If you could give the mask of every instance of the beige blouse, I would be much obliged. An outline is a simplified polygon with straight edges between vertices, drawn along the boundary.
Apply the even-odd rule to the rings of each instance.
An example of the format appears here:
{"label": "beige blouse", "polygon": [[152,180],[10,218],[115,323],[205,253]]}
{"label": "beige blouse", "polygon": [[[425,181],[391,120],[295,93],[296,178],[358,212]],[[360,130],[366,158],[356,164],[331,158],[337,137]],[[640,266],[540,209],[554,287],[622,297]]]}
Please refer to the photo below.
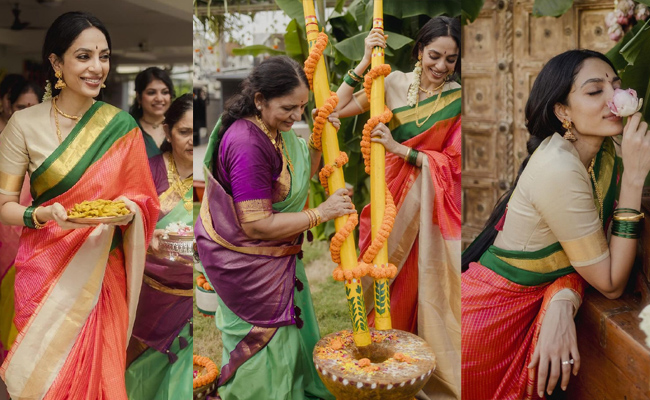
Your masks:
{"label": "beige blouse", "polygon": [[[543,141],[531,157],[519,180],[515,190],[510,199],[504,227],[495,240],[494,245],[505,250],[524,251],[534,251],[539,250],[559,241],[571,265],[577,267],[595,264],[609,256],[609,248],[596,207],[590,178],[573,145],[557,133]],[[558,269],[567,265],[557,265]]]}
{"label": "beige blouse", "polygon": [[26,172],[30,175],[46,160],[59,145],[55,129],[50,120],[51,101],[46,101],[42,103],[14,113],[0,136],[0,193],[7,195],[19,195]]}

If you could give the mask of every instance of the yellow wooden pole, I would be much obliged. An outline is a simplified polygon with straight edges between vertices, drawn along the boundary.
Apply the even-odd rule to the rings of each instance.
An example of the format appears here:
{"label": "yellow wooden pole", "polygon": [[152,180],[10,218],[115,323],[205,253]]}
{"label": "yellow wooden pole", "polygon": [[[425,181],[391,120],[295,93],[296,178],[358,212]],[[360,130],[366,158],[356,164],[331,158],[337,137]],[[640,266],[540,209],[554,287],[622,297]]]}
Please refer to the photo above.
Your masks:
{"label": "yellow wooden pole", "polygon": [[[385,173],[385,149],[381,143],[371,142],[371,229],[372,239],[376,237],[384,217],[386,188]],[[388,279],[377,279],[374,284],[375,302],[375,325],[378,330],[385,330],[392,329],[390,310],[390,300]],[[383,113],[385,108],[384,96],[384,76],[379,75],[373,82],[370,103],[371,118],[378,116]],[[373,29],[379,29],[383,32],[384,27],[383,18],[383,0],[374,0]],[[384,64],[384,49],[380,47],[375,47],[372,54],[371,69]],[[384,265],[388,263],[387,246],[385,242],[374,259],[374,265]]]}
{"label": "yellow wooden pole", "polygon": [[[350,314],[353,324],[353,333],[355,344],[359,347],[366,346],[371,343],[367,320],[362,287],[360,279],[353,279],[345,281],[345,288]],[[313,84],[316,107],[322,107],[330,96],[330,90],[326,68],[323,55],[318,62],[314,75]],[[323,155],[325,164],[332,164],[340,152],[336,130],[331,123],[326,122],[323,133],[322,140]],[[305,17],[307,37],[310,49],[315,45],[319,30],[313,0],[303,0],[303,8]],[[345,240],[341,248],[341,269],[346,270],[354,269],[357,265],[357,254],[353,235],[349,235]],[[343,172],[341,168],[336,168],[328,179],[329,193],[333,193],[339,189],[345,187],[345,181]],[[335,227],[338,232],[346,223],[348,216],[343,216],[335,219]]]}

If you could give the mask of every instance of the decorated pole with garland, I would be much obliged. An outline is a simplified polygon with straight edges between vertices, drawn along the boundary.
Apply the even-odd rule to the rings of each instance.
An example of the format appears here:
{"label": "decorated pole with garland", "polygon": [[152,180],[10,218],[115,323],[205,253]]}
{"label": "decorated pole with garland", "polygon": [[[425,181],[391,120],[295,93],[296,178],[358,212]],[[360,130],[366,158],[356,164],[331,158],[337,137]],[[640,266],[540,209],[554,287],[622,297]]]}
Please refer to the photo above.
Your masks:
{"label": "decorated pole with garland", "polygon": [[[390,213],[394,214],[394,205],[392,205],[392,198],[386,186],[385,175],[385,147],[380,143],[372,142],[370,146],[371,208],[371,231],[373,242],[371,246],[375,245],[380,248],[373,259],[373,268],[389,268],[386,240],[390,230],[386,231],[386,219],[390,218]],[[368,97],[370,104],[370,111],[371,119],[377,118],[384,123],[388,123],[392,115],[385,105],[385,97],[384,77],[390,73],[390,67],[384,63],[384,49],[380,47],[375,47],[372,52],[371,65],[371,72],[366,75],[366,93],[369,81],[371,84],[371,93]],[[374,280],[375,310],[375,325],[377,329],[382,330],[392,329],[390,310],[389,280],[384,278]],[[384,30],[383,15],[383,0],[375,0],[373,14],[373,29],[380,30],[382,34]],[[390,221],[390,229],[392,229],[392,221]],[[379,245],[378,239],[383,239]]]}
{"label": "decorated pole with garland", "polygon": [[[322,53],[327,44],[327,35],[319,32],[318,24],[313,0],[303,0],[303,5],[306,27],[307,38],[311,54],[305,63],[305,71],[310,81],[319,113],[314,120],[314,132],[309,144],[317,149],[322,149],[325,166],[319,174],[321,182],[328,193],[333,193],[337,190],[345,187],[344,175],[341,168],[348,160],[347,155],[339,149],[337,131],[327,118],[337,105],[338,101],[336,94],[330,91],[326,68]],[[345,282],[345,288],[349,310],[353,325],[353,335],[355,343],[358,347],[370,345],[371,341],[367,320],[361,280],[362,273],[358,270],[356,249],[352,232],[358,221],[357,213],[336,218],[335,223],[336,233],[332,240],[330,248],[333,261],[340,265],[336,271]]]}

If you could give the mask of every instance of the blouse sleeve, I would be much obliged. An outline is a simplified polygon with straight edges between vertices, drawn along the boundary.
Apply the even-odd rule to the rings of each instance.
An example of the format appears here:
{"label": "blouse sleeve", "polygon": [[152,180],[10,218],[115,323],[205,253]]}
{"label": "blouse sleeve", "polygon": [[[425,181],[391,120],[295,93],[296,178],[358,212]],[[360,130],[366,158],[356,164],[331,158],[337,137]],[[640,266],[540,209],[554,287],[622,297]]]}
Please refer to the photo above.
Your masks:
{"label": "blouse sleeve", "polygon": [[29,163],[29,156],[25,139],[24,134],[18,125],[16,118],[11,118],[0,136],[0,194],[9,195],[19,195]]}
{"label": "blouse sleeve", "polygon": [[269,153],[251,132],[239,132],[232,137],[222,153],[222,164],[231,184],[233,198],[240,223],[251,222],[269,217],[272,213],[272,202],[273,160]]}
{"label": "blouse sleeve", "polygon": [[550,229],[562,246],[569,259],[572,266],[577,267],[592,265],[608,257],[610,252],[595,204],[591,183],[585,171],[581,171],[582,166],[576,159],[570,162],[553,162],[544,167],[543,173],[539,173],[534,190],[532,191],[533,203]]}

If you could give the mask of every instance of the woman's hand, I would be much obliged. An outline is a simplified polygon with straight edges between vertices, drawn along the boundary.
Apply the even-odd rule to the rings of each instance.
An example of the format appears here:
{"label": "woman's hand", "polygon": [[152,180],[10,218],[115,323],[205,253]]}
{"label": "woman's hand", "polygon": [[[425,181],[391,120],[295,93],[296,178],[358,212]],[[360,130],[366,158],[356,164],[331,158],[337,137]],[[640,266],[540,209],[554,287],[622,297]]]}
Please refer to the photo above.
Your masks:
{"label": "woman's hand", "polygon": [[122,195],[116,198],[115,201],[123,201],[125,204],[126,208],[130,211],[129,218],[124,221],[120,221],[119,225],[126,225],[131,222],[134,216],[138,211],[139,209],[136,203],[126,197]]}
{"label": "woman's hand", "polygon": [[[568,301],[559,300],[550,303],[543,319],[537,344],[531,362],[527,368],[532,369],[529,373],[534,373],[534,368],[538,366],[537,388],[539,396],[543,398],[544,386],[549,395],[552,393],[561,375],[561,388],[565,391],[569,381],[571,370],[576,376],[580,367],[580,356],[578,351],[575,324],[573,318],[573,304]],[[569,360],[574,360],[573,366]],[[546,385],[547,377],[549,383]]]}
{"label": "woman's hand", "polygon": [[650,171],[650,136],[648,133],[648,124],[641,120],[641,113],[638,112],[629,117],[623,131],[623,138],[621,146],[625,173],[628,179],[635,183],[642,184]]}
{"label": "woman's hand", "polygon": [[[334,111],[328,116],[328,121],[332,124],[337,131],[340,129],[341,123],[340,121],[338,112]],[[312,111],[312,117],[314,120],[317,116],[320,108],[314,108]]]}
{"label": "woman's hand", "polygon": [[386,48],[386,40],[388,36],[383,34],[381,30],[373,29],[369,33],[364,42],[365,42],[364,55],[362,61],[364,63],[370,64],[371,62],[372,52],[375,47],[379,47]]}
{"label": "woman's hand", "polygon": [[385,150],[391,153],[396,154],[399,156],[404,156],[398,152],[402,146],[393,139],[391,132],[388,127],[384,124],[380,122],[371,132],[371,142],[381,143],[384,146]]}
{"label": "woman's hand", "polygon": [[351,199],[348,194],[348,189],[342,188],[336,191],[324,202],[320,204],[317,208],[321,216],[322,223],[344,215],[351,214],[355,212]]}
{"label": "woman's hand", "polygon": [[50,220],[54,220],[60,228],[68,230],[69,229],[87,228],[90,227],[89,225],[71,222],[68,221],[68,217],[67,212],[61,204],[57,202],[49,206],[43,208],[42,213],[46,216],[42,219],[40,213],[37,213],[37,219],[42,222]]}

